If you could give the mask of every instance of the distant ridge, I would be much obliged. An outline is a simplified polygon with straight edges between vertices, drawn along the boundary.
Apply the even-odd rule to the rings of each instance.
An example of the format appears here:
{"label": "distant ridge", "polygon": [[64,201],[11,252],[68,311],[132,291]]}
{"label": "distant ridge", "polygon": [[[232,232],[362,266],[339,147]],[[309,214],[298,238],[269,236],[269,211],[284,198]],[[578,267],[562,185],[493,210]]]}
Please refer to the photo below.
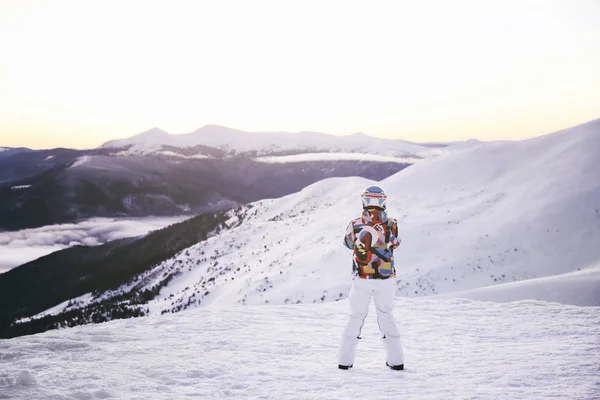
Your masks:
{"label": "distant ridge", "polygon": [[[217,125],[207,125],[188,134],[173,135],[157,128],[142,133],[125,139],[112,140],[103,144],[100,148],[112,148],[121,149],[131,154],[149,154],[159,151],[166,146],[178,148],[191,148],[197,146],[206,146],[216,148],[233,154],[240,153],[254,152],[258,155],[267,155],[274,152],[299,151],[317,151],[374,154],[395,157],[404,157],[411,156],[419,158],[434,156],[444,152],[479,145],[479,141],[458,142],[441,146],[422,145],[398,139],[375,138],[362,133],[344,136],[338,136],[316,132],[300,132],[296,133],[282,132],[249,132]],[[432,150],[432,147],[448,147],[444,150],[436,149]]]}

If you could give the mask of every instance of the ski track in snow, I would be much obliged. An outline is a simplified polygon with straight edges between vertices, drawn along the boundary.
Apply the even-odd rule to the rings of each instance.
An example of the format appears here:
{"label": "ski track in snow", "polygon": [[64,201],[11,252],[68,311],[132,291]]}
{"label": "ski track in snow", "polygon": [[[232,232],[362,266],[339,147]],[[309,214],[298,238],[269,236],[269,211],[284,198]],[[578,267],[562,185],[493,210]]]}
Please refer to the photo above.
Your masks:
{"label": "ski track in snow", "polygon": [[293,399],[512,399],[600,399],[600,307],[582,307],[535,301],[496,303],[469,300],[397,299],[395,313],[401,329],[406,358],[406,371],[391,371],[385,367],[384,348],[380,340],[373,308],[366,320],[354,368],[348,371],[337,370],[336,360],[338,343],[347,315],[347,301],[284,306],[239,306],[198,308],[176,314],[115,321],[0,341],[0,399],[182,399],[186,398]]}

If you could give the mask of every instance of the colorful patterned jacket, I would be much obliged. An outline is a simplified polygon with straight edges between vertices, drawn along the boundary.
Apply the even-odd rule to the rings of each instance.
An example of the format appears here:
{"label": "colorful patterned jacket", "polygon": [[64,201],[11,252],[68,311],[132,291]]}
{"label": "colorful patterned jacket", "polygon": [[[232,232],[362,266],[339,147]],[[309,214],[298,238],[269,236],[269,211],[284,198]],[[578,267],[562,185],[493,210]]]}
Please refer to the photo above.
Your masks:
{"label": "colorful patterned jacket", "polygon": [[396,273],[394,263],[393,251],[401,244],[397,236],[398,232],[397,220],[388,217],[386,211],[374,209],[366,209],[360,217],[352,220],[348,226],[344,240],[344,245],[353,251],[353,273],[357,276],[364,279],[386,279],[394,277]]}

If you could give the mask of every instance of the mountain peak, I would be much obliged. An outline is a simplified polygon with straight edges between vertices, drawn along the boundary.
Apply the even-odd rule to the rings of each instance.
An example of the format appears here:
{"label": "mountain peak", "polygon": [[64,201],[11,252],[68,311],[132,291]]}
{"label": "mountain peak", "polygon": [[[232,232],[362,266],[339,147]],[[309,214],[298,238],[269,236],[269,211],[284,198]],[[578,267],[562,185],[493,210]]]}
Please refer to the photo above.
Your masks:
{"label": "mountain peak", "polygon": [[213,124],[208,124],[189,134],[192,135],[196,135],[200,134],[205,135],[219,134],[230,133],[246,133],[240,130],[219,125]]}
{"label": "mountain peak", "polygon": [[149,138],[163,137],[169,135],[167,132],[156,127],[154,127],[137,135],[134,136],[138,137]]}
{"label": "mountain peak", "polygon": [[106,142],[99,147],[103,148],[119,148],[127,146],[143,144],[159,144],[163,142],[171,136],[169,133],[156,127],[150,129],[141,133],[125,139],[121,139],[113,140]]}

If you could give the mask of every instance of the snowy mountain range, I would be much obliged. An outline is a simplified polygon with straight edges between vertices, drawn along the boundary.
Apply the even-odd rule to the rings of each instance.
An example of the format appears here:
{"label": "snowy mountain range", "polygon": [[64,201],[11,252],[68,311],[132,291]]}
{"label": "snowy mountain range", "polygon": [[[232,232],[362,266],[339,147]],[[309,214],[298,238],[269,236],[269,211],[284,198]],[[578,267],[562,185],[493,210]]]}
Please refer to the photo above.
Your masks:
{"label": "snowy mountain range", "polygon": [[[403,245],[396,254],[400,280],[396,291],[399,296],[419,296],[454,293],[462,296],[506,300],[532,298],[582,305],[600,305],[600,158],[600,120],[562,132],[521,142],[486,144],[467,151],[421,162],[379,182],[388,192],[389,214],[398,218]],[[290,304],[334,301],[347,297],[351,255],[341,244],[346,223],[360,212],[358,193],[373,181],[357,178],[323,180],[295,194],[280,199],[258,202],[243,215],[232,213],[226,230],[164,262],[140,277],[136,284],[146,289],[161,283],[166,275],[172,277],[158,297],[149,304],[151,313],[172,312],[190,306],[210,306],[230,304]]]}
{"label": "snowy mountain range", "polygon": [[261,199],[279,197],[295,192],[314,182],[331,177],[356,176],[379,180],[423,159],[466,149],[481,144],[475,140],[454,143],[416,144],[400,140],[377,139],[360,133],[350,136],[336,136],[311,132],[292,133],[280,132],[252,133],[213,125],[209,125],[189,134],[171,135],[156,128],[127,139],[110,141],[96,149],[83,150],[59,149],[33,151],[26,149],[10,149],[0,153],[0,229],[16,230],[62,223],[72,223],[82,219],[98,217],[106,218],[189,215],[225,209]]}
{"label": "snowy mountain range", "polygon": [[[388,214],[398,219],[402,244],[396,255],[398,274],[397,295],[403,297],[427,296],[460,297],[505,301],[534,299],[578,305],[600,305],[600,161],[600,119],[562,132],[520,142],[486,143],[464,151],[422,161],[378,182],[388,192]],[[138,314],[164,314],[196,307],[220,307],[228,305],[295,304],[332,302],[347,298],[351,276],[350,253],[341,243],[347,223],[360,213],[359,192],[374,181],[363,178],[349,177],[322,180],[296,193],[277,199],[263,200],[214,215],[214,223],[203,240],[135,275],[125,284],[108,290],[89,292],[68,299],[37,317],[87,309],[96,322],[111,318],[106,305],[134,304]],[[137,298],[137,304],[126,299]]]}
{"label": "snowy mountain range", "polygon": [[[285,132],[248,132],[215,125],[208,125],[188,134],[172,135],[162,130],[155,128],[129,138],[110,141],[102,145],[101,148],[127,149],[117,155],[163,153],[166,147],[173,149],[195,148],[201,146],[222,150],[227,154],[253,154],[257,156],[273,155],[283,155],[303,153],[317,154],[336,153],[343,159],[351,154],[366,154],[384,156],[391,157],[415,160],[481,144],[476,140],[446,144],[423,145],[401,140],[394,140],[375,138],[362,133],[346,136],[336,136],[322,133],[310,132],[289,133]],[[200,148],[197,155],[205,155]],[[371,157],[373,161],[378,157]]]}
{"label": "snowy mountain range", "polygon": [[330,177],[360,176],[372,179],[382,179],[421,159],[479,144],[475,141],[448,145],[442,144],[422,146],[399,140],[381,140],[362,135],[343,137],[307,132],[297,134],[279,133],[250,133],[212,125],[187,135],[170,135],[156,128],[128,139],[111,141],[97,149],[85,150],[58,149],[35,151],[12,149],[1,153],[0,160],[0,229],[16,230],[60,223],[70,223],[84,218],[103,217],[131,217],[188,215],[223,209],[265,198],[278,197],[295,192],[316,181]]}

